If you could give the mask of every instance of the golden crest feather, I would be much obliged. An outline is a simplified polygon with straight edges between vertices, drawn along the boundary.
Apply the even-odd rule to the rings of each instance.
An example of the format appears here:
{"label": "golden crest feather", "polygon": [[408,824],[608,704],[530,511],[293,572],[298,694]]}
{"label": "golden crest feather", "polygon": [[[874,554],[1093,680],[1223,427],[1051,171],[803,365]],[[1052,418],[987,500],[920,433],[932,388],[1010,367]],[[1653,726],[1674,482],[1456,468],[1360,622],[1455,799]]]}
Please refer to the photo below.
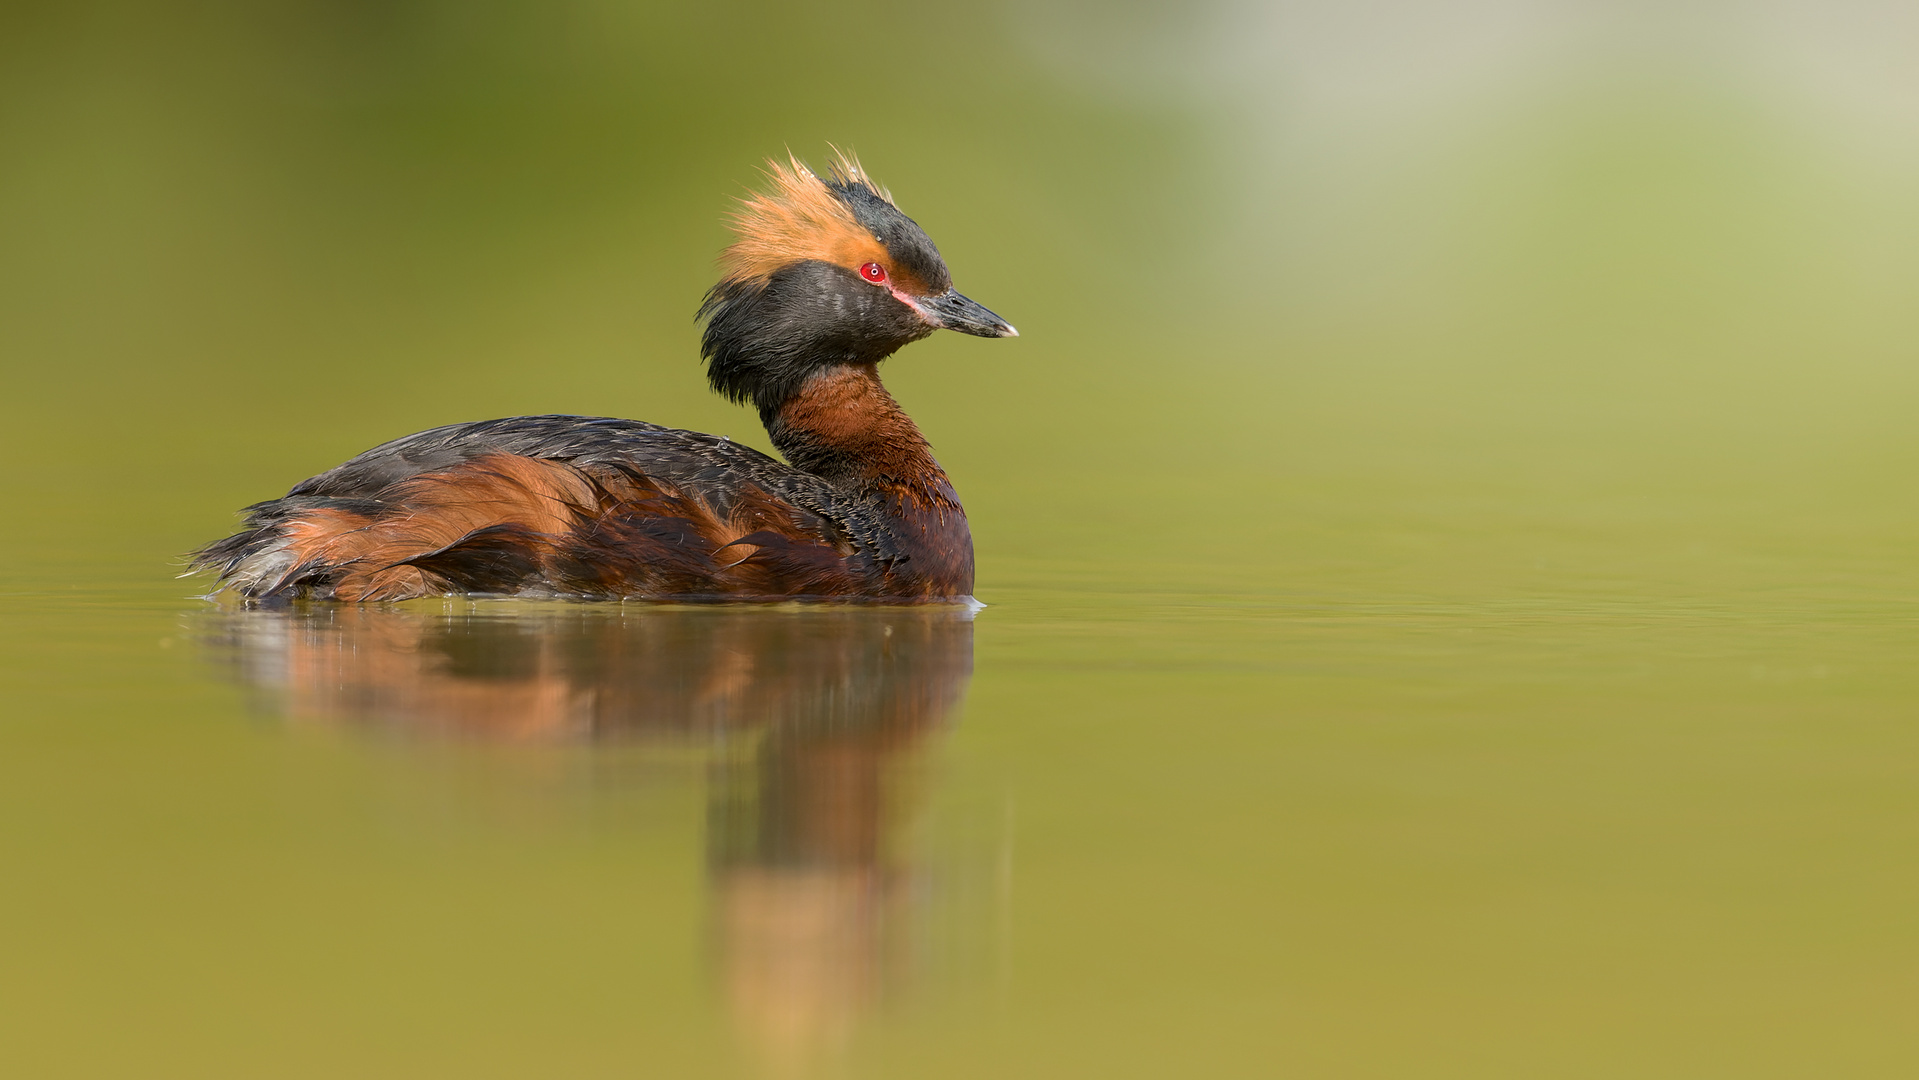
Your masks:
{"label": "golden crest feather", "polygon": [[[748,195],[730,218],[737,239],[720,255],[724,281],[763,281],[781,268],[803,260],[825,261],[852,269],[870,261],[891,267],[887,252],[819,176],[791,154],[785,164],[770,158],[767,164],[768,190]],[[857,159],[836,149],[831,174],[836,183],[859,183],[891,203],[888,193],[869,179]]]}

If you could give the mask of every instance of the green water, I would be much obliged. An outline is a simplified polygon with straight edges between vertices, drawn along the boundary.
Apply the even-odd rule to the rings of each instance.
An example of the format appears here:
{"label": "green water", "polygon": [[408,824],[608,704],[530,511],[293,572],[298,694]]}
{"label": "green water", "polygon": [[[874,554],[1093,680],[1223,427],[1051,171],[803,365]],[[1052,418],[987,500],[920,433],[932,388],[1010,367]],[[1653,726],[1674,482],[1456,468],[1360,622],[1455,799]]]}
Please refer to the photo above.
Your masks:
{"label": "green water", "polygon": [[[1919,984],[1919,494],[1918,89],[1903,72],[1911,28],[1888,11],[1672,9],[1543,16],[1473,5],[1113,6],[667,8],[572,0],[558,4],[12,5],[0,15],[0,495],[0,1073],[25,1076],[708,1076],[1897,1077],[1919,1068],[1909,1015]],[[250,613],[195,600],[176,555],[230,528],[232,511],[386,438],[453,420],[556,411],[637,417],[766,443],[749,416],[703,390],[692,314],[755,161],[788,147],[821,161],[828,139],[851,146],[941,245],[962,289],[1021,327],[1017,341],[935,337],[888,362],[888,384],[926,430],[969,507],[980,556],[979,613],[446,602]]]}

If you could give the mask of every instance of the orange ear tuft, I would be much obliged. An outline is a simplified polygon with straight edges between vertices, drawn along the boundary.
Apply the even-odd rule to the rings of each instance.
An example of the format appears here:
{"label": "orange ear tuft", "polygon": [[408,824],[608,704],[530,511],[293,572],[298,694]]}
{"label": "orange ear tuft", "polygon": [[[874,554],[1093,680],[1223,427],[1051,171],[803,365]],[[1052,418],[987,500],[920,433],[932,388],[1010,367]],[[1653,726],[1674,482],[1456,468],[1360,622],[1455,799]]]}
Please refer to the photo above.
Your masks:
{"label": "orange ear tuft", "polygon": [[[737,238],[720,256],[725,280],[764,280],[779,269],[803,260],[820,260],[854,269],[865,262],[891,263],[881,243],[856,220],[850,210],[829,190],[823,181],[795,157],[786,165],[769,159],[770,190],[747,197],[731,219]],[[847,160],[842,156],[838,164],[843,170]]]}

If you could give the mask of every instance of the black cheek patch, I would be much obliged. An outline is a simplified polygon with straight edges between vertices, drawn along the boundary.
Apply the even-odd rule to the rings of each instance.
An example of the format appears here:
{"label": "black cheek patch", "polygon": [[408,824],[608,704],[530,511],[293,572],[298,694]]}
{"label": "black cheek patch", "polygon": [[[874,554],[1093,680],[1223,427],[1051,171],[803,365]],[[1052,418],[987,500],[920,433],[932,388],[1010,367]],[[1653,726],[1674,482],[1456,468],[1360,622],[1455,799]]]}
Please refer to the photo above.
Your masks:
{"label": "black cheek patch", "polygon": [[931,334],[933,328],[887,290],[862,281],[853,270],[811,259],[780,269],[762,284],[727,282],[715,287],[700,310],[707,323],[701,343],[710,381],[716,391],[737,402],[751,402],[764,413],[778,408],[815,371],[835,365],[877,363],[902,346]]}

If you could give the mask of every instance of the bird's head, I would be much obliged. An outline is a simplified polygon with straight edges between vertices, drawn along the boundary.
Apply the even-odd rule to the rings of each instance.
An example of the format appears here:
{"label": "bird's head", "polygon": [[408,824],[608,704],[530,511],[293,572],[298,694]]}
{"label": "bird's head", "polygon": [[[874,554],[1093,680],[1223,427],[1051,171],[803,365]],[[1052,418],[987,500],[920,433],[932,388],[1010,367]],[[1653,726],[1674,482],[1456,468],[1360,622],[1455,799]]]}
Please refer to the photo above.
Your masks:
{"label": "bird's head", "polygon": [[943,328],[984,337],[1017,336],[1014,327],[956,291],[934,243],[850,157],[841,154],[824,178],[794,159],[770,162],[770,190],[747,198],[732,220],[737,239],[722,255],[723,278],[710,290],[699,312],[706,321],[702,347],[712,387],[733,401],[754,403],[764,413],[777,410],[815,371],[841,365],[876,363],[905,345]]}

